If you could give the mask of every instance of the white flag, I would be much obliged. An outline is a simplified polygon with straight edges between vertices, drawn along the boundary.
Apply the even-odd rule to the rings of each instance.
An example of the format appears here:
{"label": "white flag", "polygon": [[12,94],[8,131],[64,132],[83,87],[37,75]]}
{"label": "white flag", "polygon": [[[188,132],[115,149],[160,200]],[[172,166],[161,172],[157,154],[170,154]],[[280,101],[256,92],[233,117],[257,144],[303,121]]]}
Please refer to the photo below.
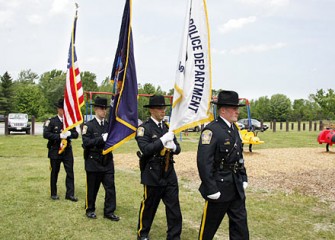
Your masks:
{"label": "white flag", "polygon": [[184,30],[178,63],[174,88],[174,92],[170,125],[170,130],[176,133],[180,132],[185,129],[193,127],[213,120],[213,115],[211,111],[210,105],[212,94],[211,65],[210,46],[210,37],[208,20],[206,4],[206,0],[189,0],[185,23]]}

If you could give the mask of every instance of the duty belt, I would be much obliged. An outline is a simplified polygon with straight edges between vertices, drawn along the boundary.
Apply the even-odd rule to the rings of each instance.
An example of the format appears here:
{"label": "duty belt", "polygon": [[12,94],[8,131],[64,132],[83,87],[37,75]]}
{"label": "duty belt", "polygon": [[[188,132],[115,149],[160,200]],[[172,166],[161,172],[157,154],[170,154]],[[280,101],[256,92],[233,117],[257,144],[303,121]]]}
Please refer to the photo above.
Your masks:
{"label": "duty belt", "polygon": [[237,162],[234,164],[220,164],[220,170],[230,170],[234,172],[235,174],[237,171],[238,170],[244,169],[240,166],[239,165]]}

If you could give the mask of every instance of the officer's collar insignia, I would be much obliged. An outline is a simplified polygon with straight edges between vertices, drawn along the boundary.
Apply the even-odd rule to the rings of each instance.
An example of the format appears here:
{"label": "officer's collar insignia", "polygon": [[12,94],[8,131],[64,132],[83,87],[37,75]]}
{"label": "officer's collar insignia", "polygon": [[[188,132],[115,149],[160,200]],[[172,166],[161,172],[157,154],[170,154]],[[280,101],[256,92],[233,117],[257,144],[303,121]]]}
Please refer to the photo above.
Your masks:
{"label": "officer's collar insignia", "polygon": [[86,134],[88,128],[87,125],[84,125],[83,127],[82,134]]}
{"label": "officer's collar insignia", "polygon": [[144,136],[144,131],[146,130],[142,127],[139,127],[137,130],[137,136],[140,137]]}
{"label": "officer's collar insignia", "polygon": [[201,135],[202,144],[210,144],[210,143],[212,136],[213,135],[211,130],[204,130]]}

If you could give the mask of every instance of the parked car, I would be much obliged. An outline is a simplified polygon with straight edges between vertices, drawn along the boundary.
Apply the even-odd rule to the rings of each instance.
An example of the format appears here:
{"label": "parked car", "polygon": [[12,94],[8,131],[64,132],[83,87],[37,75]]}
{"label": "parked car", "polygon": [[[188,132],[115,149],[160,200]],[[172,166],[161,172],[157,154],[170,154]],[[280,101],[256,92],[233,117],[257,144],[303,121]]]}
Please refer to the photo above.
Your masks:
{"label": "parked car", "polygon": [[[251,129],[254,130],[264,131],[268,129],[268,126],[265,124],[264,123],[262,127],[261,124],[261,122],[256,119],[251,119],[251,123],[252,127]],[[250,129],[248,119],[246,118],[247,119],[242,119],[238,120],[237,124],[243,124],[244,126],[243,130],[244,129]]]}
{"label": "parked car", "polygon": [[238,124],[239,129],[242,129],[240,130],[245,129],[245,125],[239,122],[236,122],[237,126]]}
{"label": "parked car", "polygon": [[5,116],[2,114],[0,114],[0,122],[4,122],[5,120]]}
{"label": "parked car", "polygon": [[187,129],[188,132],[199,132],[201,129],[201,125],[200,125],[190,128]]}
{"label": "parked car", "polygon": [[28,115],[23,113],[9,113],[8,118],[8,133],[12,132],[10,131],[21,132],[26,132],[26,134],[30,134],[31,126],[31,125],[29,122]]}

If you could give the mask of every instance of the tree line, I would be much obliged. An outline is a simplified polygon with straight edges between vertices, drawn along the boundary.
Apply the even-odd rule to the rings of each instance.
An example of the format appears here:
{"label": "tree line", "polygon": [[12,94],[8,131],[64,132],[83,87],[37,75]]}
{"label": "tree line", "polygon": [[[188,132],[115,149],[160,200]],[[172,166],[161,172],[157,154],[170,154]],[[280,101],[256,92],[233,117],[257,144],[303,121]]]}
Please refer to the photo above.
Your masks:
{"label": "tree line", "polygon": [[[16,79],[13,79],[7,71],[1,76],[0,89],[0,114],[7,115],[11,112],[18,112],[27,113],[30,117],[33,116],[39,121],[43,121],[56,113],[54,105],[64,94],[64,90],[66,77],[66,72],[55,69],[39,75],[29,69],[21,71]],[[292,102],[285,94],[275,94],[270,97],[266,96],[250,100],[251,117],[265,121],[271,121],[275,119],[277,122],[292,121],[300,121],[331,120],[335,119],[335,94],[333,89],[319,89],[313,94],[309,95],[308,99],[297,99]],[[97,83],[96,75],[88,71],[85,71],[80,73],[84,91],[111,92],[112,88],[108,76],[99,86]],[[165,91],[159,86],[155,87],[153,84],[147,83],[143,85],[138,84],[138,94],[152,94],[173,95],[173,89]],[[148,111],[142,106],[148,103],[148,98],[141,96],[138,100],[138,109],[139,119],[144,120],[149,116]],[[247,118],[247,112],[246,108],[240,108],[240,118]],[[212,89],[212,93],[215,97],[221,89],[216,90]],[[82,109],[82,113],[87,114],[85,105]]]}

